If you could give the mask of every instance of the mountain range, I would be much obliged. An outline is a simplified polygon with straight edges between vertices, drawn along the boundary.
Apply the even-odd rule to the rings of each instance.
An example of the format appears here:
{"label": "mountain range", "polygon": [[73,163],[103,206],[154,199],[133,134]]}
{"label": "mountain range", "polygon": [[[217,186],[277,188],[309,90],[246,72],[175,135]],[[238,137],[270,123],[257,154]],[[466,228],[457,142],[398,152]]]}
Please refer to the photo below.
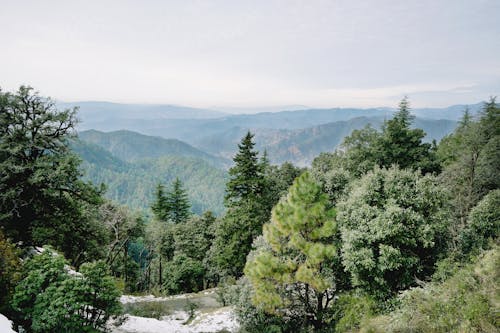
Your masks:
{"label": "mountain range", "polygon": [[[346,136],[356,129],[360,129],[368,125],[380,129],[386,119],[392,117],[394,110],[389,108],[365,109],[316,109],[236,115],[230,115],[211,110],[198,109],[164,105],[127,105],[99,102],[81,103],[78,139],[72,143],[72,147],[83,159],[82,169],[86,179],[98,184],[107,183],[107,196],[111,199],[134,208],[147,209],[151,204],[156,186],[160,182],[168,186],[177,177],[184,183],[195,213],[211,210],[218,214],[222,212],[227,171],[241,139],[249,130],[255,134],[256,148],[262,153],[265,149],[271,162],[277,164],[288,161],[300,166],[307,166],[322,152],[335,150]],[[452,131],[466,106],[453,106],[445,109],[416,109],[411,112],[417,115],[412,126],[423,129],[427,133],[425,141],[439,140]],[[468,107],[473,114],[479,111],[481,104],[476,104]],[[85,130],[90,123],[94,128]],[[69,108],[73,105],[59,104]]]}

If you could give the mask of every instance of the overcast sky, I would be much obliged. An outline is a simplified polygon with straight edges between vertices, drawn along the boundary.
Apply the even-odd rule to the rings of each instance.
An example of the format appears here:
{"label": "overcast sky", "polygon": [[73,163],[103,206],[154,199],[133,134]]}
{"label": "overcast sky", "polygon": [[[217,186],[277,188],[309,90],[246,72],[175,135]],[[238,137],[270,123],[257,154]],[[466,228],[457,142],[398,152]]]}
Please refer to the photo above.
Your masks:
{"label": "overcast sky", "polygon": [[0,88],[11,91],[21,84],[32,85],[43,94],[64,101],[94,100],[146,103],[167,103],[201,107],[248,107],[286,105],[305,105],[313,107],[354,106],[358,107],[395,106],[402,96],[408,95],[415,107],[474,103],[500,93],[500,0],[338,1],[274,1],[270,0],[256,1],[146,1],[105,1],[0,0]]}

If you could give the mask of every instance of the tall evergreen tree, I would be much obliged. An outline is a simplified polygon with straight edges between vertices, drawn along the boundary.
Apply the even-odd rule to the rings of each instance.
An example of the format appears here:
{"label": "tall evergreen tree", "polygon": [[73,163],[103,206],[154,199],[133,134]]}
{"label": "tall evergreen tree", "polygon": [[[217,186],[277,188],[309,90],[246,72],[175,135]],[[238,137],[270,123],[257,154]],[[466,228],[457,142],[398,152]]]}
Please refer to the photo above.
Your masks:
{"label": "tall evergreen tree", "polygon": [[228,210],[226,214],[216,227],[216,237],[211,251],[212,255],[211,259],[222,275],[242,276],[243,268],[254,238],[261,234],[263,224],[269,220],[270,210],[267,200],[265,180],[261,165],[258,159],[258,153],[254,148],[253,136],[249,131],[238,146],[239,150],[234,159],[235,164],[229,171],[231,179],[227,184],[225,201]]}
{"label": "tall evergreen tree", "polygon": [[399,104],[399,109],[393,118],[385,122],[380,138],[375,146],[375,150],[380,152],[378,159],[378,165],[381,167],[389,167],[394,164],[404,169],[407,168],[416,169],[420,168],[423,173],[434,172],[440,172],[440,167],[435,152],[431,144],[421,142],[425,136],[425,132],[421,129],[411,129],[410,127],[414,118],[410,112],[409,100],[405,97]]}
{"label": "tall evergreen tree", "polygon": [[253,140],[254,135],[249,132],[247,133],[238,146],[239,151],[235,156],[233,160],[235,164],[229,171],[230,179],[226,187],[226,206],[230,207],[236,202],[247,199],[253,196],[257,196],[261,194],[263,190],[263,181],[262,168],[258,161],[258,152],[254,148],[255,144]]}
{"label": "tall evergreen tree", "polygon": [[164,185],[160,183],[157,186],[155,196],[155,201],[151,207],[152,210],[156,219],[160,221],[167,221],[169,216],[169,209],[167,197],[165,193]]}
{"label": "tall evergreen tree", "polygon": [[171,191],[168,192],[167,197],[167,203],[169,214],[168,212],[169,220],[175,223],[181,223],[187,221],[190,215],[190,208],[191,208],[186,190],[184,189],[181,181],[177,177],[173,182]]}

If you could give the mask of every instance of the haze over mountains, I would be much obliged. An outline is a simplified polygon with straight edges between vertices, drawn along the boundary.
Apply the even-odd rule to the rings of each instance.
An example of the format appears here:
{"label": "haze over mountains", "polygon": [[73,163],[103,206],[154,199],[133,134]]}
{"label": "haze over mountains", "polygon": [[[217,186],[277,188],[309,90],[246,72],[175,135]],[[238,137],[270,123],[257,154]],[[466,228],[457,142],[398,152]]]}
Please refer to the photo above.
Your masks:
{"label": "haze over mountains", "polygon": [[[308,166],[319,153],[335,150],[352,131],[370,125],[379,130],[386,119],[390,118],[395,110],[390,108],[356,109],[350,108],[316,109],[232,115],[211,110],[165,105],[120,104],[103,102],[78,102],[80,108],[79,141],[73,143],[74,150],[84,159],[83,170],[87,179],[97,184],[108,183],[107,197],[135,208],[144,209],[150,206],[156,184],[160,182],[168,185],[177,177],[185,183],[195,213],[200,213],[208,209],[218,213],[223,212],[224,185],[227,179],[227,172],[239,142],[249,129],[255,136],[256,148],[262,153],[265,149],[271,162],[277,164],[288,161],[300,166]],[[425,141],[439,140],[453,130],[466,107],[461,104],[442,109],[415,109],[411,112],[416,115],[413,126],[423,129],[427,134]],[[474,114],[482,107],[480,103],[469,106],[469,110]],[[70,107],[74,105],[65,103],[58,107]]]}
{"label": "haze over mountains", "polygon": [[[154,156],[171,155],[202,157],[214,166],[228,166],[241,137],[249,130],[254,133],[258,150],[267,150],[272,163],[288,161],[301,165],[307,165],[321,152],[334,150],[346,135],[369,124],[376,128],[380,127],[384,120],[391,117],[395,109],[387,108],[358,109],[352,108],[313,109],[247,114],[228,114],[216,111],[169,105],[122,104],[102,102],[60,103],[61,107],[81,106],[79,113],[81,120],[79,127],[82,138],[91,142],[102,141],[100,145],[120,158],[123,145],[132,145],[143,140],[148,140],[150,145],[143,144],[144,149],[154,150]],[[457,120],[461,117],[466,106],[456,105],[445,108],[412,109],[412,113],[416,116],[414,126],[422,128],[427,132],[426,141],[439,140],[452,131]],[[138,138],[137,134],[126,132],[117,132],[107,136],[102,133],[83,131],[91,129],[106,132],[126,130],[177,141],[162,141],[157,138]],[[468,106],[470,112],[475,113],[479,110],[481,103]],[[140,158],[144,151],[136,150],[136,155],[128,156],[123,159]]]}

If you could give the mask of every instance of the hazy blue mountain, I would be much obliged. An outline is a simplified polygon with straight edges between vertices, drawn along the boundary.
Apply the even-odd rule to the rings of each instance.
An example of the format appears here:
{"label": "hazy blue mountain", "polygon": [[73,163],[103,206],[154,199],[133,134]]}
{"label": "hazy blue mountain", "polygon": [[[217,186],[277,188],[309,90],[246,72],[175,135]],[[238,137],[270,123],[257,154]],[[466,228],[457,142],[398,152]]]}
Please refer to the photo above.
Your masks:
{"label": "hazy blue mountain", "polygon": [[[287,130],[264,129],[254,128],[250,130],[255,134],[256,147],[261,151],[266,150],[272,163],[280,163],[288,161],[301,166],[307,166],[320,152],[333,151],[342,142],[343,138],[351,134],[354,129],[360,129],[369,124],[378,129],[382,126],[385,117],[359,117],[344,121],[340,121],[324,124],[303,129]],[[244,127],[232,127],[226,131],[205,137],[194,143],[199,148],[210,153],[229,158],[236,154],[237,144],[248,129]],[[456,125],[456,121],[448,120],[439,120],[416,118],[412,127],[422,128],[427,134],[425,141],[439,140],[446,135],[452,132]]]}
{"label": "hazy blue mountain", "polygon": [[146,158],[156,158],[166,156],[173,156],[194,157],[202,159],[217,167],[226,167],[230,162],[220,157],[215,157],[176,139],[168,139],[157,137],[143,135],[135,132],[123,130],[106,133],[94,130],[89,130],[78,133],[80,140],[97,145],[113,154],[115,156],[125,161],[133,161]]}
{"label": "hazy blue mountain", "polygon": [[135,209],[148,209],[153,199],[156,186],[159,182],[169,186],[177,176],[185,184],[191,204],[193,212],[199,214],[209,209],[218,215],[224,210],[223,203],[227,173],[223,170],[214,167],[199,157],[167,156],[156,158],[147,158],[129,162],[124,161],[113,155],[108,151],[94,144],[79,140],[71,143],[72,148],[83,160],[81,167],[85,179],[90,181],[97,185],[103,183],[107,185],[106,197],[110,199]]}
{"label": "hazy blue mountain", "polygon": [[[347,121],[354,118],[363,117],[375,117],[390,118],[396,109],[392,108],[377,108],[367,109],[345,108],[334,108],[330,109],[312,109],[275,112],[264,112],[253,114],[226,115],[221,117],[206,119],[175,119],[155,117],[149,114],[135,118],[117,116],[117,112],[111,113],[105,120],[103,115],[89,117],[90,113],[81,114],[82,122],[79,126],[80,129],[93,129],[105,131],[113,131],[126,129],[148,135],[159,136],[165,138],[174,138],[196,146],[202,141],[225,134],[239,128],[258,130],[294,130],[303,129],[339,121]],[[457,105],[444,108],[413,109],[412,113],[419,118],[457,120],[462,116],[465,106],[461,105]],[[468,106],[473,114],[481,108],[481,103]]]}
{"label": "hazy blue mountain", "polygon": [[58,102],[57,105],[60,108],[71,108],[77,106],[79,110],[78,114],[86,128],[92,128],[92,123],[99,123],[105,121],[111,121],[117,119],[198,119],[219,118],[227,115],[227,113],[213,110],[196,108],[182,106],[163,104],[129,104],[115,103],[100,101],[82,101],[78,102]]}

